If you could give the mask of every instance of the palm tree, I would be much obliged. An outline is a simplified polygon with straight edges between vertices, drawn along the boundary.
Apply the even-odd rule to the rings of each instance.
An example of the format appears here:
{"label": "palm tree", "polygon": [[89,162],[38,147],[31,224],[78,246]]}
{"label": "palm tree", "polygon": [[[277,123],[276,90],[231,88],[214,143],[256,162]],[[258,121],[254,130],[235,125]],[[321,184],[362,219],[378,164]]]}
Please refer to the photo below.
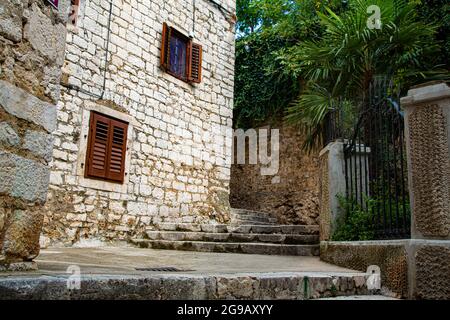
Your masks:
{"label": "palm tree", "polygon": [[[442,74],[430,58],[440,45],[434,41],[435,25],[425,23],[417,19],[415,2],[403,0],[354,0],[349,2],[347,10],[338,15],[328,8],[325,13],[318,13],[325,32],[322,38],[316,41],[306,41],[298,44],[282,57],[285,67],[293,69],[303,75],[307,84],[297,101],[288,108],[286,119],[292,123],[300,124],[307,132],[306,148],[310,150],[320,144],[326,115],[336,106],[351,105],[367,98],[370,84],[376,75],[383,74],[393,78],[395,85],[405,87],[421,79]],[[380,8],[381,28],[369,28],[368,23],[370,16],[366,10],[373,4]]]}

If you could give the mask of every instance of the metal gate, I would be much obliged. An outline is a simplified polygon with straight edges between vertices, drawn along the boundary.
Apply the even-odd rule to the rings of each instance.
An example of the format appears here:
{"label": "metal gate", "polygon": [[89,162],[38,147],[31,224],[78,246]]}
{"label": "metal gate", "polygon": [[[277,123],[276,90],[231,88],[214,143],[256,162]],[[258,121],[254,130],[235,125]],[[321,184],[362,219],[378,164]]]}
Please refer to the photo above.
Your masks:
{"label": "metal gate", "polygon": [[368,98],[362,103],[356,123],[348,138],[344,140],[345,177],[346,181],[347,216],[353,209],[365,212],[369,220],[369,227],[373,230],[373,239],[397,239],[410,237],[410,212],[407,173],[406,153],[404,138],[404,123],[403,114],[399,105],[399,96],[393,89],[392,82],[384,78],[378,78],[371,84]]}

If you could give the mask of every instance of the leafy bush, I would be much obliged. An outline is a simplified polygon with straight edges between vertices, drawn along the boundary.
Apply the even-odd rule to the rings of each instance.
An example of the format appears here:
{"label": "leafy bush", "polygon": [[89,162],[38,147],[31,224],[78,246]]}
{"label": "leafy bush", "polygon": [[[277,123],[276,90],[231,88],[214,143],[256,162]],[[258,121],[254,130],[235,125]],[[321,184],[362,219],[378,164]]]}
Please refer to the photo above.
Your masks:
{"label": "leafy bush", "polygon": [[[385,228],[391,228],[391,232],[396,229],[400,229],[406,225],[410,225],[410,209],[409,198],[404,201],[401,198],[389,201],[388,195],[380,195],[381,199],[377,199],[364,196],[363,203],[365,203],[364,207],[354,199],[350,199],[341,195],[337,195],[338,199],[340,211],[340,218],[336,221],[337,225],[332,237],[333,241],[341,241],[373,240],[377,238],[376,235],[377,227],[380,232]],[[381,200],[384,196],[385,200]]]}
{"label": "leafy bush", "polygon": [[342,211],[341,217],[337,222],[337,226],[332,236],[332,241],[346,241],[369,240],[373,240],[375,236],[374,227],[372,222],[373,210],[376,204],[376,200],[370,199],[366,199],[367,207],[363,208],[356,200],[347,198],[338,194],[339,207]]}

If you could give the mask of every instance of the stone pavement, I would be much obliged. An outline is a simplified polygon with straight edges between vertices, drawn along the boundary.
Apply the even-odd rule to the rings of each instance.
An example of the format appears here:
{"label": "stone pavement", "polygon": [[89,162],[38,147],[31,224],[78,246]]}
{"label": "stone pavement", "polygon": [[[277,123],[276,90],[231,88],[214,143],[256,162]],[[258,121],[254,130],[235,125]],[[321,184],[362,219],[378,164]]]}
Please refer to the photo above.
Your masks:
{"label": "stone pavement", "polygon": [[318,257],[278,256],[236,254],[230,253],[214,253],[183,251],[144,249],[123,247],[74,248],[52,248],[43,250],[36,260],[40,269],[37,273],[47,274],[52,273],[65,273],[69,265],[79,265],[83,273],[96,274],[104,273],[141,274],[134,268],[163,267],[174,267],[181,270],[194,270],[186,273],[201,274],[259,272],[314,272],[337,273],[353,273],[357,271],[336,266],[320,261]]}
{"label": "stone pavement", "polygon": [[[225,299],[304,299],[346,295],[372,294],[366,287],[366,277],[364,273],[339,267],[322,262],[316,257],[247,255],[243,254],[172,251],[133,248],[125,247],[71,248],[54,248],[44,249],[36,260],[39,267],[38,271],[7,273],[0,273],[0,298],[32,299]],[[74,265],[79,266],[81,273],[81,290],[67,290],[67,280],[71,274],[66,272],[68,267]],[[163,268],[171,267],[181,270],[177,272],[163,271],[141,271],[146,268]]]}

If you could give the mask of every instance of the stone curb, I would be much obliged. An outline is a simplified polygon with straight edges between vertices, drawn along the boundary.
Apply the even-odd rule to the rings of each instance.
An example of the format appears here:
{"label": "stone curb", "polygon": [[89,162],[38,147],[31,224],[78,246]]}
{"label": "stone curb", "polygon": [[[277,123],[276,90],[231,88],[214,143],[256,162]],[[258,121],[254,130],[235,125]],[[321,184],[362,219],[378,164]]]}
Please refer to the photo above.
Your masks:
{"label": "stone curb", "polygon": [[336,296],[345,296],[375,294],[366,288],[366,275],[362,273],[254,273],[252,274],[238,274],[196,275],[182,274],[120,275],[90,275],[81,277],[80,289],[68,289],[68,282],[74,284],[72,275],[62,276],[14,277],[0,278],[0,299],[32,299],[37,300],[48,299],[53,300],[106,299],[124,300],[135,299],[143,300],[204,299],[286,299],[297,300],[312,299]]}

